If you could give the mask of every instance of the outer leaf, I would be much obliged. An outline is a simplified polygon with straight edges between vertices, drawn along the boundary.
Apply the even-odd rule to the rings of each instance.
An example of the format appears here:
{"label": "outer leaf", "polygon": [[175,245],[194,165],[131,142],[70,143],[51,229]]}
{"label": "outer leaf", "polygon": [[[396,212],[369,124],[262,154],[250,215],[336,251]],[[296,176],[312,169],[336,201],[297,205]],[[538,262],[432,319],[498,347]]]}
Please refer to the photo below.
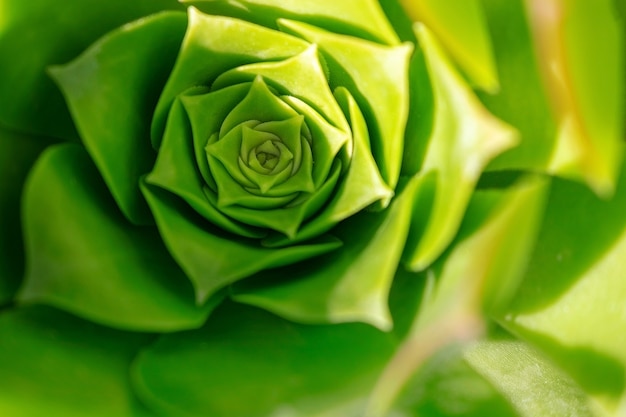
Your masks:
{"label": "outer leaf", "polygon": [[425,361],[439,350],[451,344],[470,341],[482,336],[484,312],[499,308],[508,301],[522,274],[538,229],[545,190],[545,181],[534,179],[505,191],[493,191],[476,193],[459,233],[458,240],[443,258],[427,271],[431,289],[424,292],[425,296],[408,337],[399,348],[382,375],[373,393],[368,416],[378,416],[389,410],[406,383]]}
{"label": "outer leaf", "polygon": [[423,0],[419,1],[399,0],[413,20],[422,22],[432,30],[447,48],[458,63],[474,84],[487,91],[494,92],[499,88],[498,76],[492,49],[491,40],[485,22],[481,0],[456,0],[443,2],[436,0]]}
{"label": "outer leaf", "polygon": [[97,172],[85,151],[77,145],[59,145],[46,151],[33,169],[25,190],[24,205],[24,223],[27,260],[26,278],[18,298],[21,302],[41,302],[57,306],[97,322],[121,328],[149,331],[167,331],[196,327],[205,319],[212,306],[196,307],[193,302],[192,290],[185,276],[172,261],[154,230],[130,226],[113,205]]}
{"label": "outer leaf", "polygon": [[[514,130],[488,113],[456,72],[433,36],[424,26],[417,26],[416,30],[425,54],[433,88],[435,110],[432,133],[420,175],[426,176],[432,173],[436,174],[432,209],[429,216],[423,216],[414,221],[406,255],[406,261],[412,270],[422,270],[439,256],[452,239],[458,228],[474,187],[484,167],[491,158],[517,143],[517,136]],[[433,187],[425,181],[424,186]]]}
{"label": "outer leaf", "polygon": [[[475,370],[463,357],[465,347],[457,345],[442,349],[426,362],[413,377],[395,408],[410,417],[492,417],[520,417],[507,399],[494,386],[489,380]],[[394,416],[391,412],[389,417]]]}
{"label": "outer leaf", "polygon": [[421,368],[404,394],[401,408],[411,410],[413,416],[446,417],[481,417],[485,416],[512,417],[534,417],[538,416],[555,417],[567,416],[576,417],[592,417],[597,415],[585,394],[571,378],[533,348],[507,335],[495,334],[487,338],[464,346],[454,346],[440,351]]}
{"label": "outer leaf", "polygon": [[556,133],[556,128],[537,68],[539,64],[535,55],[524,7],[523,0],[482,0],[496,57],[501,86],[500,92],[495,95],[480,94],[480,98],[494,115],[519,129],[521,140],[519,145],[494,158],[488,169],[522,169],[534,171],[544,170],[553,150]]}
{"label": "outer leaf", "polygon": [[326,238],[301,245],[295,245],[280,249],[273,249],[261,247],[258,241],[251,241],[240,239],[228,234],[224,235],[217,229],[195,217],[170,194],[156,187],[144,186],[144,192],[155,216],[157,224],[165,242],[173,255],[194,284],[197,303],[203,303],[218,290],[231,283],[264,269],[292,263],[336,249],[342,243],[332,238]]}
{"label": "outer leaf", "polygon": [[[407,234],[412,200],[416,186],[416,182],[410,182],[401,194],[395,199],[387,210],[376,213],[362,213],[344,221],[333,231],[344,243],[344,247],[322,259],[284,270],[272,271],[261,275],[256,281],[235,290],[234,300],[258,306],[293,320],[317,323],[335,323],[360,321],[371,324],[381,329],[390,330],[392,324],[387,302],[389,292]],[[273,277],[289,277],[288,281],[267,285]]]}
{"label": "outer leaf", "polygon": [[146,205],[139,191],[138,184],[139,177],[148,172],[156,159],[150,145],[149,134],[151,117],[162,87],[172,67],[185,31],[185,19],[183,14],[170,12],[161,14],[133,23],[107,35],[76,60],[66,66],[54,68],[51,72],[66,96],[75,121],[86,146],[125,215],[135,224],[146,223],[150,220]]}
{"label": "outer leaf", "polygon": [[17,290],[22,279],[24,270],[24,257],[21,224],[20,205],[22,189],[28,172],[40,153],[50,141],[44,139],[17,134],[0,129],[0,266],[0,304],[8,302]]}
{"label": "outer leaf", "polygon": [[589,393],[611,414],[617,413],[618,402],[625,404],[626,337],[624,331],[626,327],[626,285],[623,260],[626,255],[626,218],[623,214],[626,203],[626,170],[622,169],[615,197],[609,201],[600,200],[581,185],[556,180],[548,204],[545,219],[527,275],[503,323],[510,330],[536,345],[572,375],[583,388]]}
{"label": "outer leaf", "polygon": [[51,2],[47,0],[33,0],[26,2],[10,0],[0,0],[0,91],[0,125],[27,132],[67,139],[76,139],[77,135],[61,94],[44,71],[50,65],[64,63],[73,58],[103,34],[125,23],[161,10],[182,8],[174,0],[137,0],[130,2],[123,0],[65,0],[61,2]]}
{"label": "outer leaf", "polygon": [[183,3],[195,4],[211,12],[224,13],[255,21],[265,26],[274,27],[278,18],[287,18],[312,24],[327,29],[392,45],[399,43],[397,36],[383,13],[378,0],[345,0],[339,1],[301,0],[242,0],[235,4],[231,2],[222,0],[182,0]]}
{"label": "outer leaf", "polygon": [[480,374],[508,399],[520,417],[534,417],[538,416],[553,417],[569,416],[574,417],[592,417],[596,415],[585,394],[575,382],[541,354],[524,343],[516,340],[505,339],[482,341],[469,346],[464,353],[465,360]]}
{"label": "outer leaf", "polygon": [[610,0],[598,1],[592,4],[579,0],[572,1],[554,0],[547,5],[541,1],[527,0],[529,15],[533,28],[535,42],[543,77],[558,124],[556,146],[548,167],[549,171],[577,179],[583,179],[598,193],[605,196],[612,193],[621,161],[620,142],[624,134],[623,113],[626,103],[624,96],[624,57],[625,44]]}
{"label": "outer leaf", "polygon": [[372,150],[383,178],[391,188],[395,188],[400,172],[404,138],[404,129],[408,113],[408,73],[409,57],[414,47],[408,43],[391,47],[378,45],[361,39],[339,35],[299,22],[282,19],[279,22],[281,29],[302,37],[308,41],[317,44],[327,61],[331,75],[331,87],[335,88],[341,86],[346,87],[357,100],[363,113],[370,124],[370,133]]}
{"label": "outer leaf", "polygon": [[[416,47],[410,62],[409,73],[410,108],[405,133],[405,141],[401,175],[412,176],[420,172],[429,143],[433,128],[435,109],[434,103],[435,99],[423,48],[416,42]],[[415,35],[411,24],[411,34]]]}
{"label": "outer leaf", "polygon": [[18,309],[0,313],[0,409],[5,416],[18,417],[46,416],[53,417],[77,417],[87,415],[97,417],[145,417],[153,415],[134,397],[128,378],[128,367],[136,351],[150,341],[150,336],[113,330],[90,323],[48,307],[38,306]]}
{"label": "outer leaf", "polygon": [[163,337],[139,356],[132,373],[135,386],[141,398],[153,407],[168,416],[218,416],[241,417],[293,416],[304,417],[331,415],[354,417],[362,415],[362,408],[354,413],[345,412],[324,414],[323,412],[363,398],[370,384],[394,346],[392,336],[362,324],[349,324],[325,326],[305,326],[286,321],[261,310],[241,305],[227,303],[216,311],[203,329]]}

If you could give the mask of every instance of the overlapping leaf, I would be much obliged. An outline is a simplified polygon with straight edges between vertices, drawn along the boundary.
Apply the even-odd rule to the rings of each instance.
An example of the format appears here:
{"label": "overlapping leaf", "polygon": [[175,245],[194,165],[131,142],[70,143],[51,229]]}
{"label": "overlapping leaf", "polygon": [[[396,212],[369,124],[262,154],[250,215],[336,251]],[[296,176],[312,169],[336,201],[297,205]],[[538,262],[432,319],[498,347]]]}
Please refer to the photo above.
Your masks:
{"label": "overlapping leaf", "polygon": [[0,313],[0,367],[2,374],[0,381],[0,409],[5,416],[26,417],[41,415],[56,417],[77,417],[87,415],[98,417],[118,416],[123,417],[150,417],[155,415],[139,402],[131,390],[128,369],[137,350],[150,343],[152,336],[115,330],[100,326],[48,307],[24,307]]}
{"label": "overlapping leaf", "polygon": [[169,331],[200,326],[214,305],[214,301],[198,308],[193,301],[193,291],[187,278],[172,260],[154,229],[133,226],[124,219],[113,202],[95,167],[82,147],[72,144],[64,144],[48,149],[32,171],[24,196],[24,232],[27,257],[26,278],[18,297],[21,302],[36,302],[54,305],[101,323],[126,329],[145,331]]}
{"label": "overlapping leaf", "polygon": [[0,4],[0,55],[3,63],[0,67],[0,102],[4,104],[0,110],[0,125],[11,129],[64,139],[77,139],[77,134],[62,96],[46,72],[47,67],[54,64],[63,64],[72,59],[102,35],[128,22],[161,10],[183,9],[177,2],[169,0],[138,0],[131,3],[121,0],[102,2],[98,0],[71,0],[55,3],[44,0],[21,2],[2,0]]}
{"label": "overlapping leaf", "polygon": [[149,213],[139,190],[139,177],[147,173],[155,161],[155,154],[150,145],[149,134],[151,116],[160,93],[172,67],[185,31],[185,18],[183,14],[171,12],[156,15],[110,33],[69,65],[54,68],[51,72],[66,97],[82,140],[99,169],[125,215],[135,224],[150,223]]}
{"label": "overlapping leaf", "polygon": [[0,305],[11,301],[21,282],[24,271],[24,258],[20,206],[22,189],[28,173],[40,153],[51,141],[14,133],[0,129],[0,231],[0,292]]}
{"label": "overlapping leaf", "polygon": [[[518,139],[514,130],[490,114],[481,104],[453,67],[439,44],[427,28],[420,26],[416,28],[425,55],[433,90],[434,119],[432,123],[433,128],[419,175],[424,178],[422,188],[426,197],[417,203],[416,209],[428,214],[414,217],[412,228],[405,257],[411,269],[422,270],[435,260],[451,241],[460,223],[474,187],[484,167],[494,156],[515,145]],[[432,201],[430,209],[425,205],[428,200]]]}

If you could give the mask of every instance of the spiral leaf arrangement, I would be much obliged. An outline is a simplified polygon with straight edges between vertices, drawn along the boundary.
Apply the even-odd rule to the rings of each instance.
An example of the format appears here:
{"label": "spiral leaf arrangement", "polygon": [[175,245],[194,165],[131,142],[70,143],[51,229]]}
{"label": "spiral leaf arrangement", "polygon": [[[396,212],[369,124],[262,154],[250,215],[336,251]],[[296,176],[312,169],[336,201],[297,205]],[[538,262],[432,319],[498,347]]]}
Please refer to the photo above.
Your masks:
{"label": "spiral leaf arrangement", "polygon": [[525,2],[469,1],[455,2],[384,0],[173,0],[89,2],[70,0],[62,4],[0,0],[0,56],[13,58],[0,68],[0,111],[0,210],[0,414],[13,417],[42,415],[292,417],[330,416],[379,417],[431,415],[572,416],[619,415],[625,410],[623,320],[617,319],[626,293],[618,260],[626,254],[621,213],[626,197],[621,160],[623,128],[623,28],[609,0],[588,8],[583,1]]}

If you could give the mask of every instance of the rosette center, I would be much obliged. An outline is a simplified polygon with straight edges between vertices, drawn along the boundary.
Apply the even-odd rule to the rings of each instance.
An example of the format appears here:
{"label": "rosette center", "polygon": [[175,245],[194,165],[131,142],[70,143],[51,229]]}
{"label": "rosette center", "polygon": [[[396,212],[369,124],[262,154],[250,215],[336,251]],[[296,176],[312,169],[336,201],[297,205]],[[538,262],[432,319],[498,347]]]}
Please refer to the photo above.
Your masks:
{"label": "rosette center", "polygon": [[[217,187],[218,200],[223,206],[234,204],[250,207],[264,207],[286,204],[293,201],[303,193],[312,193],[315,189],[312,176],[313,156],[311,133],[303,116],[290,106],[267,85],[260,76],[252,83],[248,95],[228,115],[223,122],[219,132],[215,132],[209,140],[206,149],[210,167]],[[271,200],[261,201],[250,196],[269,198]]]}

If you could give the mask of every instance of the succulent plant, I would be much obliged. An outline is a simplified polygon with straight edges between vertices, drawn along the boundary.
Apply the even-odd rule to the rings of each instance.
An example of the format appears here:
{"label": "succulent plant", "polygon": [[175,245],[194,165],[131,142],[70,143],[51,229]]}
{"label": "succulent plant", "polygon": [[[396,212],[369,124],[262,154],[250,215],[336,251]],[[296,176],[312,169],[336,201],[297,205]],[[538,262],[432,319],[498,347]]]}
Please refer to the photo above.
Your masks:
{"label": "succulent plant", "polygon": [[403,0],[175,0],[28,2],[0,0],[0,315],[0,414],[4,416],[223,416],[227,417],[616,416],[626,414],[626,216],[626,182],[622,160],[625,119],[624,5],[618,0],[407,1]]}

